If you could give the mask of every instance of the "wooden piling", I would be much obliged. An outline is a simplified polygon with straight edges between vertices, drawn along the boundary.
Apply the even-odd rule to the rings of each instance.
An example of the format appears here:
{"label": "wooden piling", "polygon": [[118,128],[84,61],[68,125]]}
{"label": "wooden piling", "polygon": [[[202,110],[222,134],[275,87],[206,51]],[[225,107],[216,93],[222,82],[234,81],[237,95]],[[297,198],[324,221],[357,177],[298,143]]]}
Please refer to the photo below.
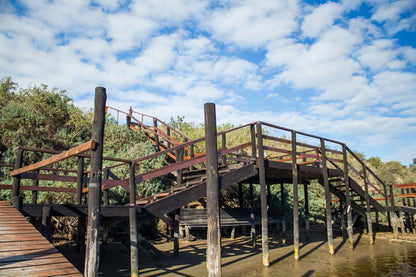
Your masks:
{"label": "wooden piling", "polygon": [[129,215],[130,237],[130,247],[131,269],[131,277],[137,277],[139,272],[138,269],[138,238],[137,225],[136,206],[135,171],[135,163],[131,163],[129,169],[129,184],[130,200]]}
{"label": "wooden piling", "polygon": [[180,215],[180,211],[179,209],[174,212],[173,226],[174,240],[174,255],[175,257],[179,256],[179,240],[180,232],[179,227],[180,229],[179,222]]}
{"label": "wooden piling", "polygon": [[207,169],[206,171],[207,179],[206,184],[207,206],[207,221],[208,225],[207,236],[207,262],[208,276],[212,277],[217,276],[221,276],[221,241],[220,224],[219,201],[219,191],[218,168],[217,145],[216,119],[215,104],[211,103],[206,103],[204,106],[205,132],[206,146],[206,165]]}
{"label": "wooden piling", "polygon": [[101,188],[103,145],[105,118],[106,90],[102,87],[97,87],[95,90],[95,98],[93,132],[92,139],[96,141],[96,145],[91,154],[91,162],[90,181],[88,187],[88,217],[87,240],[84,275],[88,277],[94,276],[98,276],[99,260],[99,248],[101,205]]}
{"label": "wooden piling", "polygon": [[251,224],[250,235],[252,239],[252,242],[253,250],[256,246],[256,237],[255,222],[254,203],[254,198],[253,185],[250,181],[249,185],[249,189],[250,205],[250,214]]}
{"label": "wooden piling", "polygon": [[[184,148],[179,148],[181,149],[177,149],[175,153],[176,161],[176,162],[180,162],[183,161],[184,155]],[[182,185],[183,181],[183,175],[182,170],[178,170],[177,173],[177,186]]]}
{"label": "wooden piling", "polygon": [[299,223],[298,190],[298,174],[297,157],[296,132],[292,130],[291,135],[291,144],[292,166],[292,171],[293,193],[293,224],[294,246],[294,256],[295,260],[299,260]]}
{"label": "wooden piling", "polygon": [[262,229],[262,241],[263,263],[264,266],[269,266],[269,261],[268,238],[268,218],[267,207],[266,184],[265,168],[264,157],[263,139],[262,130],[262,126],[260,122],[257,122],[256,126],[257,136],[257,143],[258,163],[258,167],[260,186],[261,207],[262,225],[261,223]]}
{"label": "wooden piling", "polygon": [[[32,204],[36,204],[38,199],[38,192],[39,191],[35,190],[33,191],[32,192],[32,197],[31,202]],[[39,170],[36,170],[35,172],[35,176],[33,180],[33,185],[34,187],[38,187],[39,186],[39,182],[38,178]]]}
{"label": "wooden piling", "polygon": [[[76,193],[76,198],[75,203],[79,206],[82,202],[82,191],[83,187],[84,169],[84,157],[78,157],[77,164],[77,172]],[[76,242],[76,249],[79,253],[80,252],[85,250],[85,233],[86,229],[85,227],[86,223],[86,219],[84,216],[80,216],[79,218],[78,216],[78,224]]]}
{"label": "wooden piling", "polygon": [[[221,139],[222,145],[222,149],[226,149],[227,148],[226,143],[226,133],[222,133],[221,137],[222,141]],[[223,156],[222,154],[222,164],[225,165],[227,164],[226,155],[225,153]]]}
{"label": "wooden piling", "polygon": [[[19,210],[21,202],[20,195],[21,175],[19,174],[20,175],[13,176],[13,180],[12,193],[11,202],[15,208]],[[14,167],[15,170],[18,169],[22,167],[23,157],[23,150],[19,148],[16,153],[16,157]]]}
{"label": "wooden piling", "polygon": [[309,218],[309,206],[308,189],[308,185],[309,185],[306,181],[304,184],[304,208],[305,224],[306,236],[308,240],[309,238],[310,225]]}
{"label": "wooden piling", "polygon": [[367,176],[367,172],[365,164],[362,164],[363,168],[363,175],[365,187],[365,192],[366,210],[366,214],[367,224],[369,239],[369,243],[372,244],[374,243],[373,234],[372,222],[371,215],[371,209],[369,197],[369,193]]}
{"label": "wooden piling", "polygon": [[321,145],[322,165],[322,169],[324,188],[325,192],[326,208],[326,213],[327,231],[327,235],[330,255],[334,254],[333,234],[332,227],[331,205],[331,194],[329,188],[328,174],[327,161],[325,143],[324,139],[320,139]]}
{"label": "wooden piling", "polygon": [[157,129],[158,125],[156,117],[155,119],[154,117],[153,122],[155,129],[154,128],[155,132],[154,136],[156,151],[160,151],[160,144],[159,137],[157,133]]}
{"label": "wooden piling", "polygon": [[49,239],[50,238],[50,234],[51,216],[51,206],[47,205],[44,205],[42,209],[42,233],[45,238]]}
{"label": "wooden piling", "polygon": [[282,231],[284,235],[286,231],[285,211],[285,198],[284,183],[282,183],[280,184],[281,196],[281,201],[280,214],[282,222]]}
{"label": "wooden piling", "polygon": [[347,223],[347,229],[349,244],[350,248],[352,249],[354,244],[353,233],[352,212],[350,193],[350,185],[348,162],[346,146],[345,144],[342,145],[343,151],[343,166],[345,191],[346,201]]}
{"label": "wooden piling", "polygon": [[[396,240],[398,237],[398,231],[397,216],[395,211],[392,211],[391,214],[391,220],[394,237]],[[394,195],[393,186],[391,185],[389,185],[390,194],[391,206],[393,209],[395,206]]]}
{"label": "wooden piling", "polygon": [[[109,191],[108,189],[104,189],[103,192],[103,205],[105,206],[109,206]],[[109,168],[104,168],[103,178],[105,179],[109,179]]]}

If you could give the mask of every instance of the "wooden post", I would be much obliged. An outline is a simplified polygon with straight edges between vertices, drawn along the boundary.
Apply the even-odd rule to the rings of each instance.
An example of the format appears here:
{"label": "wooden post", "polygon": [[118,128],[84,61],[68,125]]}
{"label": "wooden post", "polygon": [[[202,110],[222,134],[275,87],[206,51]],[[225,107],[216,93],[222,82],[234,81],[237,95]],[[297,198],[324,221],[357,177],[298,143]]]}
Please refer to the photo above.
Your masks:
{"label": "wooden post", "polygon": [[[79,205],[82,203],[82,191],[83,187],[84,169],[84,158],[82,157],[78,157],[77,164],[77,173],[76,194],[76,204]],[[76,240],[76,250],[79,252],[84,251],[85,247],[85,232],[86,218],[83,216],[79,216],[78,219],[77,237]]]}
{"label": "wooden post", "polygon": [[98,276],[99,260],[100,217],[101,215],[101,188],[103,145],[104,137],[105,115],[106,91],[104,87],[97,87],[95,90],[95,98],[93,132],[92,138],[97,142],[96,146],[91,153],[91,162],[90,181],[88,187],[88,218],[87,241],[84,275],[89,277],[94,276]]}
{"label": "wooden post", "polygon": [[131,277],[137,277],[139,272],[138,269],[138,235],[137,228],[136,205],[136,201],[135,178],[135,163],[131,163],[129,170],[129,176],[130,198],[129,216],[130,234],[130,246],[131,268]]}
{"label": "wooden post", "polygon": [[177,209],[174,213],[173,227],[174,237],[174,257],[179,256],[179,234],[180,232],[179,227],[180,229],[179,223],[180,213],[180,209]]}
{"label": "wooden post", "polygon": [[[21,174],[14,176],[13,177],[13,182],[12,193],[11,202],[15,208],[19,210],[21,201],[20,196]],[[21,168],[22,166],[23,154],[23,150],[19,148],[16,153],[16,157],[14,167],[15,170]]]}
{"label": "wooden post", "polygon": [[[179,148],[181,149],[177,149],[175,154],[176,156],[176,162],[180,162],[183,161],[184,155],[184,148]],[[177,173],[177,184],[178,186],[183,184],[183,177],[182,170],[178,170]]]}
{"label": "wooden post", "polygon": [[265,185],[267,186],[267,207],[268,215],[270,214],[272,202],[271,195],[271,188],[270,184]]}
{"label": "wooden post", "polygon": [[322,166],[322,170],[324,186],[325,193],[326,207],[326,215],[327,229],[327,233],[329,249],[329,252],[332,256],[334,253],[334,248],[333,239],[332,226],[331,205],[331,194],[329,188],[327,161],[325,143],[324,139],[320,139],[321,144]]}
{"label": "wooden post", "polygon": [[206,103],[204,106],[205,130],[206,148],[206,169],[207,179],[206,183],[207,205],[207,221],[208,225],[207,236],[207,260],[208,276],[212,277],[217,276],[221,276],[221,237],[219,203],[219,188],[218,171],[217,142],[216,121],[215,104],[211,103]]}
{"label": "wooden post", "polygon": [[304,198],[305,202],[304,204],[305,224],[306,236],[308,240],[309,238],[310,223],[309,220],[309,207],[308,190],[308,184],[306,181],[304,184]]}
{"label": "wooden post", "polygon": [[345,144],[342,145],[343,149],[343,155],[344,177],[345,191],[346,201],[347,223],[347,229],[349,244],[350,248],[352,249],[354,244],[353,233],[352,211],[350,193],[350,186],[348,162],[346,146]]}
{"label": "wooden post", "polygon": [[269,266],[269,262],[268,239],[268,220],[267,207],[266,184],[265,168],[264,157],[263,138],[262,133],[262,127],[260,122],[257,122],[256,127],[257,135],[258,167],[260,185],[261,207],[262,225],[261,223],[262,229],[262,241],[263,263],[264,266]]}
{"label": "wooden post", "polygon": [[281,192],[281,203],[280,212],[282,223],[282,231],[284,235],[286,231],[285,211],[285,198],[284,183],[282,183],[280,184]]}
{"label": "wooden post", "polygon": [[[104,189],[103,192],[103,202],[104,206],[109,206],[109,191],[108,189]],[[104,174],[103,178],[105,179],[109,179],[109,168],[104,168]]]}
{"label": "wooden post", "polygon": [[255,219],[254,202],[254,198],[253,185],[250,181],[249,185],[249,189],[250,205],[250,214],[251,224],[250,235],[252,239],[252,244],[254,249],[256,246],[256,236],[255,223]]}
{"label": "wooden post", "polygon": [[[221,137],[222,139],[222,149],[226,149],[227,145],[226,147],[226,134],[224,133],[223,132]],[[222,155],[222,161],[223,165],[226,165],[227,163],[226,158],[226,154]]]}
{"label": "wooden post", "polygon": [[[398,232],[397,217],[396,212],[393,210],[391,213],[392,219],[391,217],[392,222],[392,226],[393,230],[394,238],[398,239]],[[394,198],[393,186],[391,185],[389,185],[390,193],[391,204],[391,208],[394,209],[395,205]]]}
{"label": "wooden post", "polygon": [[[32,190],[32,197],[31,202],[32,204],[36,204],[38,199],[38,191],[34,190],[33,192]],[[38,177],[39,171],[40,170],[36,170],[35,172],[35,176],[33,180],[33,186],[38,187],[39,183]]]}
{"label": "wooden post", "polygon": [[405,229],[404,218],[404,214],[401,210],[399,213],[400,224],[401,226],[401,231],[402,235],[405,235]]}
{"label": "wooden post", "polygon": [[49,205],[44,205],[42,211],[42,222],[43,234],[45,238],[49,239],[50,237],[50,233],[51,215],[51,206]]}
{"label": "wooden post", "polygon": [[[167,126],[167,135],[170,139],[171,137],[171,130],[169,126]],[[171,147],[171,143],[169,139],[167,142],[167,147],[170,148]]]}
{"label": "wooden post", "polygon": [[298,176],[297,155],[296,132],[292,130],[291,135],[291,147],[292,165],[292,169],[293,191],[293,223],[294,245],[294,256],[295,260],[299,260],[299,218],[298,195]]}
{"label": "wooden post", "polygon": [[371,208],[369,198],[368,182],[367,177],[367,172],[365,164],[362,164],[363,168],[363,174],[365,187],[365,191],[366,211],[366,215],[368,230],[369,240],[370,244],[373,244],[374,243],[373,234],[372,222],[371,215]]}
{"label": "wooden post", "polygon": [[157,128],[158,126],[156,117],[155,119],[154,117],[153,122],[155,128],[154,131],[155,129],[155,134],[154,136],[156,151],[160,151],[160,147],[159,149],[160,146],[159,137],[157,133]]}

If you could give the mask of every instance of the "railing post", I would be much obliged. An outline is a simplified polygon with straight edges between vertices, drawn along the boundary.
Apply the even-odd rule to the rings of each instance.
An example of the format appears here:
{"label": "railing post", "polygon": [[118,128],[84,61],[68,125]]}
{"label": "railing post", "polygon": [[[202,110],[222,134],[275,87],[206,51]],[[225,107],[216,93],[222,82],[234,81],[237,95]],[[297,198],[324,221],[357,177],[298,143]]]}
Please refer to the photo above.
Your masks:
{"label": "railing post", "polygon": [[[103,199],[104,197],[103,202],[104,206],[109,206],[109,191],[108,189],[104,189],[103,192]],[[104,172],[103,177],[106,181],[107,180],[109,179],[109,168],[104,168]]]}
{"label": "railing post", "polygon": [[[177,149],[175,154],[176,158],[176,162],[180,162],[183,161],[184,155],[184,148],[179,148],[181,149]],[[178,170],[177,173],[177,185],[182,185],[183,181],[183,177],[182,170]]]}
{"label": "railing post", "polygon": [[160,151],[160,145],[158,133],[157,128],[158,127],[157,120],[155,117],[153,120],[153,124],[155,128],[155,130],[154,128],[155,133],[154,137],[156,150],[157,152]]}
{"label": "railing post", "polygon": [[350,193],[350,181],[349,176],[348,161],[346,145],[344,144],[342,145],[343,151],[343,156],[344,176],[345,192],[346,200],[347,222],[347,227],[348,239],[350,244],[350,248],[352,249],[354,244],[353,231],[352,215],[352,211]]}
{"label": "railing post", "polygon": [[137,277],[139,272],[138,271],[138,240],[137,225],[136,206],[135,173],[135,163],[131,163],[129,169],[129,176],[130,198],[129,216],[130,234],[130,245],[131,267],[131,277]]}
{"label": "railing post", "polygon": [[[33,191],[32,192],[32,197],[31,202],[32,204],[36,204],[38,199],[38,192],[39,191],[35,190]],[[39,186],[39,182],[38,178],[39,170],[36,170],[34,176],[33,182],[33,186],[37,187]]]}
{"label": "railing post", "polygon": [[88,218],[87,241],[84,275],[88,277],[94,276],[98,276],[99,260],[99,240],[100,236],[101,198],[101,187],[103,147],[104,136],[105,116],[106,90],[102,87],[97,87],[95,90],[95,99],[94,118],[92,139],[96,141],[96,146],[91,153],[91,168],[88,195]]}
{"label": "railing post", "polygon": [[[222,140],[222,149],[226,149],[226,134],[224,133],[223,132],[221,136]],[[222,162],[224,166],[227,163],[226,158],[226,154],[222,155]]]}
{"label": "railing post", "polygon": [[369,193],[367,176],[367,172],[366,167],[364,163],[362,163],[363,169],[363,173],[365,188],[365,192],[366,210],[366,214],[368,230],[369,240],[370,244],[372,244],[374,243],[373,234],[372,222],[371,215],[371,210],[369,198]]}
{"label": "railing post", "polygon": [[[13,181],[12,194],[11,201],[14,207],[19,210],[21,206],[20,191],[21,180],[21,176],[20,174],[13,177]],[[14,166],[14,170],[22,167],[23,154],[23,150],[19,148],[16,153],[16,157]]]}
{"label": "railing post", "polygon": [[179,237],[180,229],[179,231],[180,225],[179,227],[180,213],[180,209],[178,209],[174,211],[173,224],[174,242],[174,257],[179,256]]}
{"label": "railing post", "polygon": [[280,212],[282,223],[282,230],[284,238],[284,243],[286,242],[285,238],[286,234],[286,229],[285,212],[285,198],[284,183],[282,183],[280,184],[281,194],[281,203]]}
{"label": "railing post", "polygon": [[250,206],[250,214],[251,224],[250,235],[252,239],[252,242],[253,250],[256,246],[256,239],[255,220],[254,201],[253,183],[250,182],[249,184],[249,188]]}
{"label": "railing post", "polygon": [[261,207],[262,222],[261,227],[262,225],[262,241],[263,263],[264,266],[269,266],[269,261],[268,238],[268,220],[267,207],[266,184],[265,168],[264,155],[263,141],[262,132],[262,126],[260,122],[257,122],[256,127],[257,135],[258,167],[260,185]]}
{"label": "railing post", "polygon": [[391,221],[391,213],[392,212],[388,211],[389,204],[388,197],[387,187],[385,183],[382,183],[384,192],[385,200],[385,205],[387,214],[388,224],[389,228],[392,228]]}
{"label": "railing post", "polygon": [[294,246],[294,256],[295,260],[299,260],[299,218],[298,195],[298,176],[297,155],[296,132],[292,130],[291,135],[291,149],[292,163],[293,197],[293,224]]}
{"label": "railing post", "polygon": [[309,206],[308,191],[308,187],[309,183],[305,181],[304,186],[304,202],[305,200],[304,207],[305,222],[306,238],[309,239],[310,222],[309,221]]}
{"label": "railing post", "polygon": [[334,248],[333,239],[332,226],[331,205],[331,194],[329,188],[328,174],[327,161],[325,143],[324,139],[320,139],[321,144],[322,166],[322,170],[324,186],[325,191],[326,209],[327,234],[328,238],[329,252],[332,256],[334,253]]}
{"label": "railing post", "polygon": [[49,205],[44,205],[42,211],[42,222],[43,234],[48,240],[50,237],[50,233],[51,215],[51,206]]}
{"label": "railing post", "polygon": [[217,276],[221,276],[221,241],[220,222],[219,199],[218,158],[217,143],[216,121],[215,104],[211,103],[206,103],[204,106],[205,130],[206,148],[206,171],[207,179],[206,184],[207,206],[207,218],[208,222],[207,239],[207,260],[208,276],[212,277]]}
{"label": "railing post", "polygon": [[[169,126],[167,126],[167,135],[170,139],[171,137],[171,130]],[[171,146],[170,140],[168,140],[167,143],[167,147],[170,148]]]}
{"label": "railing post", "polygon": [[[83,187],[84,169],[84,158],[82,157],[78,157],[77,164],[77,173],[76,194],[76,204],[79,205],[82,203],[82,191]],[[85,228],[86,220],[85,216],[79,216],[78,219],[78,226],[77,230],[76,247],[77,251],[84,251],[85,247]]]}
{"label": "railing post", "polygon": [[394,237],[395,238],[397,239],[398,237],[398,232],[397,217],[396,213],[394,210],[395,204],[394,199],[394,195],[393,186],[391,185],[389,185],[390,191],[391,204],[392,214],[391,212],[392,218],[391,217],[392,223],[392,225]]}
{"label": "railing post", "polygon": [[251,142],[251,147],[252,157],[255,158],[257,157],[256,144],[256,140],[255,125],[253,124],[251,125],[250,126]]}

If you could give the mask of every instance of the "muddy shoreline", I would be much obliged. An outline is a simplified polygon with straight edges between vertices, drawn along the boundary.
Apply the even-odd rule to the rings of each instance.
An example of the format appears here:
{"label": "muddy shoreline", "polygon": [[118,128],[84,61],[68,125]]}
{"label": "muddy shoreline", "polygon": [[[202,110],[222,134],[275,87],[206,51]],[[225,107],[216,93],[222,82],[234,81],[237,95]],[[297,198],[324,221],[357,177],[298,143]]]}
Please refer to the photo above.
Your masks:
{"label": "muddy shoreline", "polygon": [[[390,232],[376,233],[376,240],[374,245],[370,245],[368,236],[364,234],[354,234],[355,243],[354,249],[350,249],[347,241],[341,236],[336,237],[334,241],[335,249],[335,256],[329,256],[327,243],[324,233],[310,233],[308,241],[304,236],[300,245],[300,261],[294,261],[293,253],[292,237],[288,236],[286,238],[278,235],[270,238],[270,268],[262,267],[261,244],[261,238],[257,237],[257,245],[253,250],[251,238],[244,236],[233,239],[222,238],[222,270],[223,276],[361,276],[416,276],[416,235],[409,234],[395,240]],[[173,241],[162,240],[151,242],[161,251],[162,255],[159,261],[155,261],[143,255],[139,257],[140,276],[207,276],[205,258],[206,240],[199,239],[191,242],[180,240],[180,257],[173,257]],[[109,243],[107,251],[102,253],[100,267],[100,276],[129,276],[130,268],[129,251],[120,243]],[[84,257],[75,251],[73,244],[61,243],[56,247],[82,272],[83,270]]]}

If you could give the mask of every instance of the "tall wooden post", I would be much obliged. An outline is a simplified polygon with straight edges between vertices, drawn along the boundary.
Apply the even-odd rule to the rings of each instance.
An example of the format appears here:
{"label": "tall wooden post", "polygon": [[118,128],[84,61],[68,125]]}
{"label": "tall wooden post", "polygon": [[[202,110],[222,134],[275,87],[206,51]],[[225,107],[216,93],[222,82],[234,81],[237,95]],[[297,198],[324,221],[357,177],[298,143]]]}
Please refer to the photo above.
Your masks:
{"label": "tall wooden post", "polygon": [[293,224],[294,246],[294,256],[295,260],[299,260],[299,218],[298,195],[298,176],[297,155],[296,132],[292,130],[291,135],[291,146],[292,166],[292,170],[293,192]]}
{"label": "tall wooden post", "polygon": [[309,220],[309,207],[308,190],[308,184],[306,181],[304,184],[304,201],[305,199],[304,208],[305,222],[306,236],[308,240],[309,238],[310,223]]}
{"label": "tall wooden post", "polygon": [[331,205],[331,194],[329,188],[328,174],[327,161],[325,144],[324,139],[320,139],[321,144],[322,166],[322,170],[324,186],[325,193],[326,207],[326,215],[327,229],[327,233],[329,249],[329,252],[332,256],[334,253],[333,235],[332,228]]}
{"label": "tall wooden post", "polygon": [[263,263],[264,266],[269,266],[269,261],[268,238],[268,220],[267,207],[266,184],[265,168],[264,157],[263,138],[262,133],[262,127],[260,122],[257,122],[256,127],[257,135],[258,167],[260,186],[261,206],[262,226],[262,241]]}
{"label": "tall wooden post", "polygon": [[154,117],[153,122],[155,128],[154,131],[155,129],[155,134],[154,136],[156,151],[160,151],[160,144],[159,137],[157,133],[157,128],[158,126],[156,117],[155,119]]}
{"label": "tall wooden post", "polygon": [[98,276],[99,260],[99,237],[101,209],[101,188],[103,145],[104,136],[105,116],[106,92],[105,88],[101,87],[97,87],[95,90],[95,98],[93,132],[92,139],[96,140],[96,146],[91,153],[91,162],[90,181],[88,187],[88,218],[87,241],[85,260],[85,266],[84,275],[89,277],[92,276]]}
{"label": "tall wooden post", "polygon": [[174,213],[173,224],[174,242],[174,256],[179,256],[179,240],[180,232],[179,228],[180,228],[179,224],[180,214],[180,209],[177,209]]}
{"label": "tall wooden post", "polygon": [[[36,204],[38,199],[38,192],[39,191],[35,190],[33,191],[32,192],[32,197],[31,202],[32,204]],[[39,170],[36,170],[35,172],[35,176],[33,180],[33,186],[37,187],[39,186],[39,182],[38,178]]]}
{"label": "tall wooden post", "polygon": [[[184,148],[179,148],[181,149],[177,149],[175,154],[176,158],[176,162],[180,162],[183,161],[184,155]],[[183,181],[183,175],[182,170],[178,170],[177,173],[177,185],[182,185]]]}
{"label": "tall wooden post", "polygon": [[206,146],[206,155],[207,179],[206,183],[208,227],[207,234],[207,260],[208,276],[212,277],[217,276],[221,276],[221,242],[220,223],[219,200],[219,191],[218,168],[217,145],[216,119],[215,104],[211,103],[206,103],[204,106],[205,130]]}
{"label": "tall wooden post", "polygon": [[[398,239],[398,232],[397,217],[396,212],[393,210],[391,213],[392,226],[393,230],[394,238]],[[391,208],[394,209],[395,205],[394,197],[393,186],[391,185],[389,185],[390,192]]]}
{"label": "tall wooden post", "polygon": [[[221,135],[222,141],[221,139],[222,143],[222,148],[225,149],[227,148],[226,143],[226,133],[222,133],[222,137]],[[225,166],[227,164],[226,155],[227,154],[223,155],[222,156],[222,162]]]}
{"label": "tall wooden post", "polygon": [[369,198],[369,193],[367,176],[367,172],[365,164],[362,164],[363,168],[363,173],[365,188],[365,192],[366,210],[366,214],[368,230],[369,240],[370,244],[372,244],[374,243],[373,236],[373,232],[371,214],[371,208]]}
{"label": "tall wooden post", "polygon": [[129,216],[130,234],[130,245],[131,267],[131,277],[138,277],[138,240],[137,225],[136,206],[135,173],[135,163],[131,163],[129,170],[129,176],[130,198]]}
{"label": "tall wooden post", "polygon": [[244,208],[244,203],[243,190],[242,183],[238,183],[238,192],[239,206],[240,208]]}
{"label": "tall wooden post", "polygon": [[50,237],[51,219],[51,206],[49,205],[44,205],[42,209],[42,224],[43,234],[45,238],[49,239]]}
{"label": "tall wooden post", "polygon": [[[14,176],[13,179],[12,194],[11,201],[13,205],[16,209],[20,209],[20,205],[21,201],[20,196],[21,174]],[[23,154],[23,150],[19,148],[16,153],[16,157],[14,166],[14,170],[22,167]]]}
{"label": "tall wooden post", "polygon": [[[109,206],[109,191],[108,189],[104,189],[103,192],[103,202],[104,206]],[[104,168],[104,174],[103,178],[107,180],[109,179],[109,168]]]}
{"label": "tall wooden post", "polygon": [[284,183],[282,183],[280,184],[281,194],[281,203],[280,212],[282,223],[282,231],[284,235],[286,231],[285,211],[285,198]]}
{"label": "tall wooden post", "polygon": [[254,198],[253,185],[250,181],[249,185],[249,189],[250,205],[250,214],[251,224],[250,235],[252,239],[253,248],[257,247],[256,246],[256,238],[255,221],[255,217],[254,202]]}
{"label": "tall wooden post", "polygon": [[350,244],[350,248],[352,249],[354,244],[353,233],[352,212],[350,193],[350,184],[349,173],[348,162],[346,146],[345,144],[342,145],[343,149],[343,157],[344,177],[345,191],[346,201],[347,223],[347,227],[348,239]]}

